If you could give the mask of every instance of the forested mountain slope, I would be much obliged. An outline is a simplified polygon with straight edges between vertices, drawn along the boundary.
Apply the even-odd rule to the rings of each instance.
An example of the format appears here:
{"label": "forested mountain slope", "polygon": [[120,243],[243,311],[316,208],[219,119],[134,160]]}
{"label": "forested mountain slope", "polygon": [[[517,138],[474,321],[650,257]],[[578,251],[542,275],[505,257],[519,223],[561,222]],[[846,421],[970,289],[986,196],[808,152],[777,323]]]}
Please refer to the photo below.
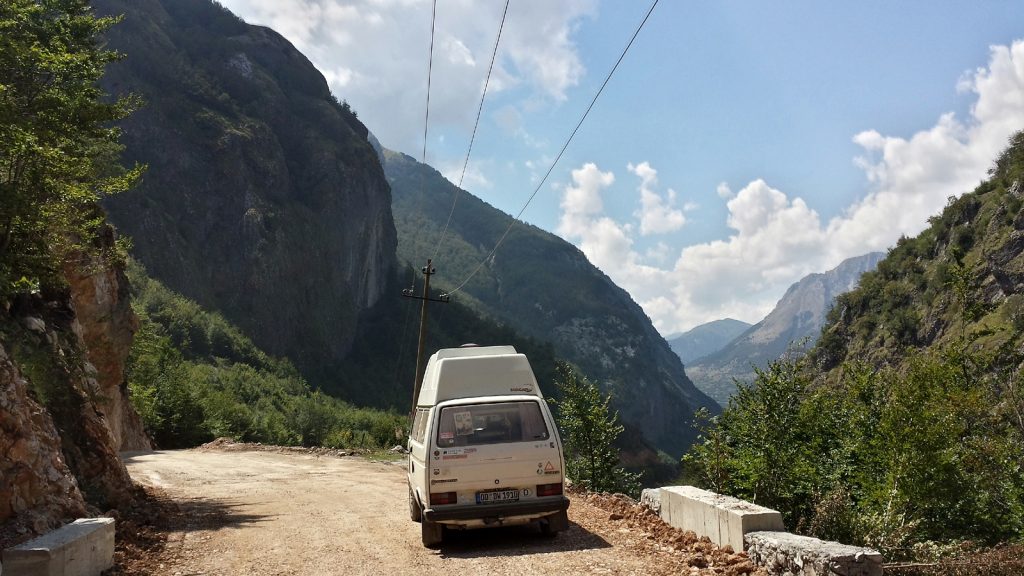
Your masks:
{"label": "forested mountain slope", "polygon": [[863,275],[859,288],[838,298],[814,357],[822,368],[833,369],[846,360],[861,360],[876,365],[900,365],[913,350],[944,346],[966,338],[974,348],[994,354],[998,365],[1009,368],[1019,363],[1024,333],[1024,202],[1024,133],[1018,133],[995,163],[990,178],[971,192],[951,200],[941,215],[930,218],[930,226],[915,238],[902,238],[879,265],[877,271]]}
{"label": "forested mountain slope", "polygon": [[[357,403],[399,408],[407,407],[415,353],[415,316],[411,328],[406,309],[413,304],[400,298],[399,268],[389,186],[363,126],[349,108],[332,97],[321,74],[285,40],[269,29],[247,25],[210,0],[97,0],[103,13],[125,13],[125,21],[108,34],[111,46],[124,52],[127,59],[111,67],[104,84],[114,93],[137,92],[146,103],[124,126],[125,159],[149,164],[141,186],[106,203],[114,223],[133,240],[133,254],[153,277],[206,309],[219,312],[269,354],[289,359],[310,383]],[[693,439],[689,418],[697,407],[715,405],[690,385],[679,362],[636,304],[569,244],[533,228],[517,227],[496,259],[471,283],[456,304],[432,308],[428,349],[471,341],[484,344],[511,342],[535,351],[542,375],[552,374],[554,353],[574,363],[613,392],[624,419],[638,426],[655,445],[678,455]],[[465,195],[452,229],[455,243],[473,242],[472,259],[495,242],[509,218]],[[395,158],[390,182],[402,199],[420,166]],[[432,185],[444,199],[429,214],[435,231],[446,216],[451,186],[428,168]],[[442,263],[435,285],[451,287],[452,276],[468,272],[469,257]],[[400,258],[419,269],[424,249],[406,241]],[[428,229],[411,222],[404,230],[426,233]],[[474,319],[474,312],[489,315],[490,320]]]}
{"label": "forested mountain slope", "polygon": [[[516,223],[498,251],[455,297],[495,320],[536,339],[551,341],[557,354],[578,366],[612,395],[624,421],[635,426],[660,449],[679,455],[696,437],[690,426],[694,410],[705,406],[717,412],[717,405],[692,385],[679,360],[639,306],[571,244],[534,226]],[[400,259],[418,268],[435,252],[456,188],[432,168],[394,151],[380,150],[385,171],[391,185]],[[433,285],[451,290],[477,267],[507,228],[511,217],[464,191],[460,194],[447,237],[438,251]]]}

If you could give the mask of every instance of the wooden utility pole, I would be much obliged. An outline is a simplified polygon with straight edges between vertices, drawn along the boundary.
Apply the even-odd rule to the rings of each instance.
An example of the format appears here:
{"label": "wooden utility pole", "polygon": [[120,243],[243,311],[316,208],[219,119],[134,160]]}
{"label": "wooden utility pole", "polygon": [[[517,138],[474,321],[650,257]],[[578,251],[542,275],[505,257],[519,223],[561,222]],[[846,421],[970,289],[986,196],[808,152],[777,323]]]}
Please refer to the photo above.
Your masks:
{"label": "wooden utility pole", "polygon": [[423,359],[426,343],[428,318],[427,313],[427,305],[430,301],[447,303],[451,300],[448,294],[442,294],[437,298],[431,298],[429,292],[430,276],[436,273],[436,269],[432,267],[432,259],[427,259],[427,265],[421,269],[425,278],[422,296],[416,296],[413,292],[413,288],[403,290],[402,296],[421,300],[421,312],[415,378],[413,389],[412,406],[413,414],[416,408],[424,370]]}

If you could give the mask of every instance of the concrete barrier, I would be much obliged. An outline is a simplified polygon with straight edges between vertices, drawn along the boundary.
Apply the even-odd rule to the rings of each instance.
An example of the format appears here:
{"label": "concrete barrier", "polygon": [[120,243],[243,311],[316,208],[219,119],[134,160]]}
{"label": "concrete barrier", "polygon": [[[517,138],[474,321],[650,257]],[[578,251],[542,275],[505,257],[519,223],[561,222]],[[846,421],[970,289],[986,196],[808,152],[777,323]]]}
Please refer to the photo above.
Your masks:
{"label": "concrete barrier", "polygon": [[750,558],[755,564],[766,567],[770,574],[786,574],[796,576],[881,576],[883,572],[883,559],[880,553],[875,550],[841,544],[783,532],[751,532],[746,535],[747,551]]}
{"label": "concrete barrier", "polygon": [[112,567],[115,538],[115,521],[111,518],[90,518],[78,520],[59,529],[7,550],[3,551],[3,573],[7,576],[99,576],[102,571]]}
{"label": "concrete barrier", "polygon": [[735,498],[721,495],[691,486],[661,487],[660,502],[661,506],[660,517],[670,525],[683,530],[691,530],[699,536],[706,536],[714,543],[720,546],[731,546],[734,551],[744,551],[744,535],[749,532],[760,531],[784,531],[781,514],[776,511]]}

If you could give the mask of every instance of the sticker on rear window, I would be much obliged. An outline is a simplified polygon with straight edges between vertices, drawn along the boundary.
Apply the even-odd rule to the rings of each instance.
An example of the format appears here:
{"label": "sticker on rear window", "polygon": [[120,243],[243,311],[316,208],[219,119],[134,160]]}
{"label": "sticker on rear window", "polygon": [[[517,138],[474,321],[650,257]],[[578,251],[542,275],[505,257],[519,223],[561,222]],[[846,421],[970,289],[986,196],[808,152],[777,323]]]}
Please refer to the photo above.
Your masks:
{"label": "sticker on rear window", "polygon": [[453,414],[455,426],[455,431],[456,435],[463,436],[474,434],[473,419],[471,411],[465,411],[463,412],[457,412]]}
{"label": "sticker on rear window", "polygon": [[453,439],[453,433],[451,432],[440,432],[439,437],[444,440],[449,440]]}

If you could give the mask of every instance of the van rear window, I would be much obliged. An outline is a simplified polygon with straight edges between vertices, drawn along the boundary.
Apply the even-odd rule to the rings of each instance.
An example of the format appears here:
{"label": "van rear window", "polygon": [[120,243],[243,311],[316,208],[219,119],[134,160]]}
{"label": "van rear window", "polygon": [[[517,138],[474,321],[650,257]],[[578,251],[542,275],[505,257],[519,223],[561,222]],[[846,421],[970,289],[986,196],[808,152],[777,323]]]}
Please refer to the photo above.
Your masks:
{"label": "van rear window", "polygon": [[444,407],[441,411],[438,432],[437,445],[441,447],[466,446],[547,440],[549,434],[539,406],[536,402],[522,401]]}

